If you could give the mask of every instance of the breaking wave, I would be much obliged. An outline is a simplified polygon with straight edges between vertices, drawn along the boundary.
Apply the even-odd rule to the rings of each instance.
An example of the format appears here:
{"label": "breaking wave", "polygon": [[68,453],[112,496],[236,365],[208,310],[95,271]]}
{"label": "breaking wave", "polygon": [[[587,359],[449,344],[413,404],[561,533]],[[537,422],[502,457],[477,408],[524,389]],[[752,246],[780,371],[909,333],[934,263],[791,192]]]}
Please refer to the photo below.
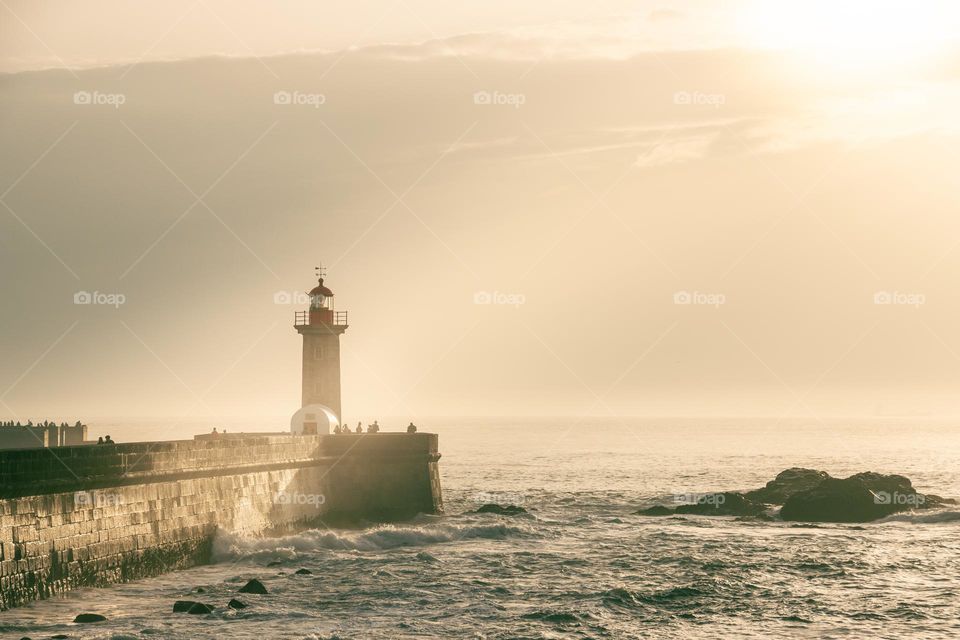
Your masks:
{"label": "breaking wave", "polygon": [[273,538],[263,538],[224,533],[218,535],[214,542],[214,559],[218,561],[245,557],[296,558],[298,554],[322,550],[337,551],[376,551],[404,547],[415,547],[474,539],[485,539],[494,540],[531,535],[531,531],[521,527],[502,524],[472,525],[431,524],[424,526],[404,526],[386,525],[371,529],[353,532],[314,529],[310,529],[294,534]]}
{"label": "breaking wave", "polygon": [[955,522],[960,521],[960,511],[940,511],[932,513],[916,513],[898,514],[892,515],[877,521],[881,523],[888,522],[907,522],[917,524],[931,524]]}

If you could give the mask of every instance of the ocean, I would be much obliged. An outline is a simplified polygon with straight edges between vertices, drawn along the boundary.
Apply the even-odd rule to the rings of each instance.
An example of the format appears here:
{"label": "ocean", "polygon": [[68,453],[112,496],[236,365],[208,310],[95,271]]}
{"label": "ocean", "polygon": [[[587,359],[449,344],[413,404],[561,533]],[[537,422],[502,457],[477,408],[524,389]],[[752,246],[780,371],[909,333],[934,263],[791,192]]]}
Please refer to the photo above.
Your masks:
{"label": "ocean", "polygon": [[[420,430],[440,433],[441,468],[446,514],[362,529],[314,529],[270,540],[223,535],[216,542],[216,563],[134,583],[86,590],[0,613],[3,638],[199,638],[264,639],[405,638],[937,638],[960,637],[960,507],[906,514],[863,525],[805,524],[693,516],[658,518],[633,515],[638,508],[669,503],[679,494],[759,488],[783,469],[798,466],[820,469],[840,477],[866,470],[907,475],[918,490],[960,499],[960,425],[926,418],[839,420],[593,418],[475,419],[426,420]],[[93,437],[109,432],[117,440],[188,437],[209,427],[116,420],[90,423]],[[170,613],[176,599],[192,599],[219,605],[214,614],[203,616]],[[513,516],[473,513],[482,503],[521,505],[528,512]],[[254,576],[266,585],[270,594],[236,596],[238,587]],[[84,611],[104,614],[109,621],[93,625],[73,625],[73,618]],[[252,605],[237,612],[223,606],[234,596]],[[229,431],[253,430],[225,423]]]}

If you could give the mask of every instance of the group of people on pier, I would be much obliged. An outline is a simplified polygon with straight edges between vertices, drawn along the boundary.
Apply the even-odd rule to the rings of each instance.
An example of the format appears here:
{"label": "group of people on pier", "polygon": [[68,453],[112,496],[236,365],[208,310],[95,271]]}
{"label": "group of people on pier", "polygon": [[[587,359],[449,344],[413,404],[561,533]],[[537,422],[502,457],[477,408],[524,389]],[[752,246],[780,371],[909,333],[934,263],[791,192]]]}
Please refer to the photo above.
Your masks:
{"label": "group of people on pier", "polygon": [[[34,424],[32,420],[28,420],[25,425],[18,421],[15,422],[11,420],[0,423],[0,426],[7,427],[54,427],[58,425],[54,422],[48,420],[41,423]],[[69,426],[67,422],[62,422],[59,426],[62,427],[67,427]],[[77,427],[82,427],[81,422],[77,421],[75,425]]]}
{"label": "group of people on pier", "polygon": [[[354,431],[348,424],[336,425],[333,430],[333,434],[360,434],[364,433],[362,422],[358,422]],[[368,425],[366,433],[373,434],[380,432],[380,425],[376,419],[374,422]],[[412,421],[405,430],[409,434],[416,433],[417,428]]]}

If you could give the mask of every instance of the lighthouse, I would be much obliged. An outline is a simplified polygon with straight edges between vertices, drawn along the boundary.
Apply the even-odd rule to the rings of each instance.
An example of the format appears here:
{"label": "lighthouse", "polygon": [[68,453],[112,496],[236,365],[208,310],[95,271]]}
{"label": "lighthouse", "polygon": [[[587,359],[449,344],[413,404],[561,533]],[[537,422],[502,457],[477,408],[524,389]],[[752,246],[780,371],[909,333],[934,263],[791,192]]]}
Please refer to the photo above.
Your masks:
{"label": "lighthouse", "polygon": [[305,311],[296,311],[294,327],[303,338],[302,359],[302,409],[296,413],[301,416],[302,433],[325,433],[329,431],[328,423],[341,424],[340,335],[348,329],[347,312],[334,310],[334,293],[325,285],[322,268],[317,267],[318,285],[309,292],[309,309]]}

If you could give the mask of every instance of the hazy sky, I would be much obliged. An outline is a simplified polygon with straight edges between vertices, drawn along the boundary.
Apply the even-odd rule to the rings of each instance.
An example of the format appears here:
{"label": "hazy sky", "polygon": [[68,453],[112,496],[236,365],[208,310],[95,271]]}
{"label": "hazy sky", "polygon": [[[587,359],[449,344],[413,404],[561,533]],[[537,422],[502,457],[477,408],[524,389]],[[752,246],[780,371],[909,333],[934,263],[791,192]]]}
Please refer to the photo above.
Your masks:
{"label": "hazy sky", "polygon": [[[578,414],[783,415],[960,413],[959,177],[960,71],[955,3],[827,2],[308,2],[2,2],[0,8],[0,297],[0,414],[11,417],[200,416],[219,423],[239,414],[287,416],[299,406],[300,343],[284,293],[308,290],[318,261],[327,265],[338,308],[350,310],[350,328],[343,338],[344,418],[447,415]],[[123,295],[100,304],[73,304],[81,291]]]}

